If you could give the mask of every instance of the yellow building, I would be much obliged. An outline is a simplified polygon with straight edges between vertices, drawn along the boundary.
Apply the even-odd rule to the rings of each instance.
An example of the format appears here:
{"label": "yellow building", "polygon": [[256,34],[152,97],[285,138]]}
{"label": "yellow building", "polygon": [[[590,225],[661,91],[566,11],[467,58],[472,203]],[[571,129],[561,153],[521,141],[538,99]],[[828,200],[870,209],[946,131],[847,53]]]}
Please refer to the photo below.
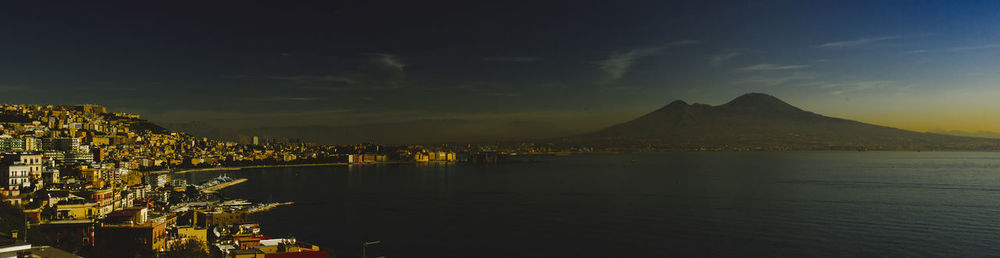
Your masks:
{"label": "yellow building", "polygon": [[99,137],[92,137],[91,141],[91,145],[96,146],[106,146],[111,144],[111,138],[106,136],[101,136]]}
{"label": "yellow building", "polygon": [[183,227],[178,227],[177,232],[179,236],[196,239],[204,243],[208,243],[207,234],[207,229],[199,229],[192,226],[185,226]]}
{"label": "yellow building", "polygon": [[58,204],[56,210],[57,217],[63,219],[86,219],[95,217],[98,213],[97,203],[91,203],[67,204]]}

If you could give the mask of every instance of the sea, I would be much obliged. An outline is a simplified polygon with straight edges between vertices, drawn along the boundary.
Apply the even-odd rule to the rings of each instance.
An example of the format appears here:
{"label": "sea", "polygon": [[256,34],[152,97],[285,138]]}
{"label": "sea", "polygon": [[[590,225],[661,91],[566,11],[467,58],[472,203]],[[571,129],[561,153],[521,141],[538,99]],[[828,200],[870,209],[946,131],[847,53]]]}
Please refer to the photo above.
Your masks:
{"label": "sea", "polygon": [[268,237],[289,237],[316,245],[340,257],[361,257],[363,241],[380,241],[365,250],[370,257],[602,257],[733,256],[992,256],[1000,254],[1000,152],[845,152],[819,151],[811,152],[729,152],[594,154],[518,157],[520,162],[496,165],[456,164],[406,164],[247,169],[239,171],[185,173],[189,181],[196,182],[223,174],[250,180],[222,191],[225,196],[260,202],[296,202],[253,216]]}

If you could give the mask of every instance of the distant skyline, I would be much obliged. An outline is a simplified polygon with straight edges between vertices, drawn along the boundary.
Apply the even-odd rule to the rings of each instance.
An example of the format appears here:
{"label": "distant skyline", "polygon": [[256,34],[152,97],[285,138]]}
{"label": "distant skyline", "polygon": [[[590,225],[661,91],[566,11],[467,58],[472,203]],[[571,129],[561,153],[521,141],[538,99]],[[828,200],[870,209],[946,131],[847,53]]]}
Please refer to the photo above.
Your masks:
{"label": "distant skyline", "polygon": [[468,138],[485,138],[493,129],[501,137],[542,137],[590,131],[635,118],[678,99],[717,106],[746,92],[765,92],[811,112],[916,131],[951,130],[999,132],[1000,88],[1000,3],[984,1],[945,2],[801,1],[720,2],[570,1],[523,2],[331,1],[257,2],[235,1],[183,4],[121,1],[117,3],[6,3],[0,14],[0,101],[7,103],[67,104],[95,103],[117,111],[135,112],[157,123],[203,122],[217,127],[354,126],[373,124],[403,131],[400,140],[421,138],[425,131],[406,132],[409,125],[420,125],[423,130],[460,123]]}

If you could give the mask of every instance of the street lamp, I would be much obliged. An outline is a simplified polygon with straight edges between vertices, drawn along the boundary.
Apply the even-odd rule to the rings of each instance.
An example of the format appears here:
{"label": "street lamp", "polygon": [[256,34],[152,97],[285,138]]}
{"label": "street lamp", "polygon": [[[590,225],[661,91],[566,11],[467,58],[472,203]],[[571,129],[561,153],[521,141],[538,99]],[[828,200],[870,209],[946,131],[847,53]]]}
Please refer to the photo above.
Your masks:
{"label": "street lamp", "polygon": [[382,242],[380,241],[367,241],[369,242],[364,242],[362,243],[363,247],[363,251],[362,258],[367,258],[366,252],[367,246],[372,245],[379,244]]}

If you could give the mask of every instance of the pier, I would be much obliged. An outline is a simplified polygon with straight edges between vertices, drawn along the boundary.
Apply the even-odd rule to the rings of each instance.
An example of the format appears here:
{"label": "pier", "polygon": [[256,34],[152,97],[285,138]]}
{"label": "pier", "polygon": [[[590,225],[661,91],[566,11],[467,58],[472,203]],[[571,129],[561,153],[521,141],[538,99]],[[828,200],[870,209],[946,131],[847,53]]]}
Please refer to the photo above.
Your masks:
{"label": "pier", "polygon": [[215,192],[222,189],[239,184],[247,181],[248,179],[243,178],[239,178],[228,182],[222,183],[204,188],[204,189],[201,190],[206,193],[210,193]]}

